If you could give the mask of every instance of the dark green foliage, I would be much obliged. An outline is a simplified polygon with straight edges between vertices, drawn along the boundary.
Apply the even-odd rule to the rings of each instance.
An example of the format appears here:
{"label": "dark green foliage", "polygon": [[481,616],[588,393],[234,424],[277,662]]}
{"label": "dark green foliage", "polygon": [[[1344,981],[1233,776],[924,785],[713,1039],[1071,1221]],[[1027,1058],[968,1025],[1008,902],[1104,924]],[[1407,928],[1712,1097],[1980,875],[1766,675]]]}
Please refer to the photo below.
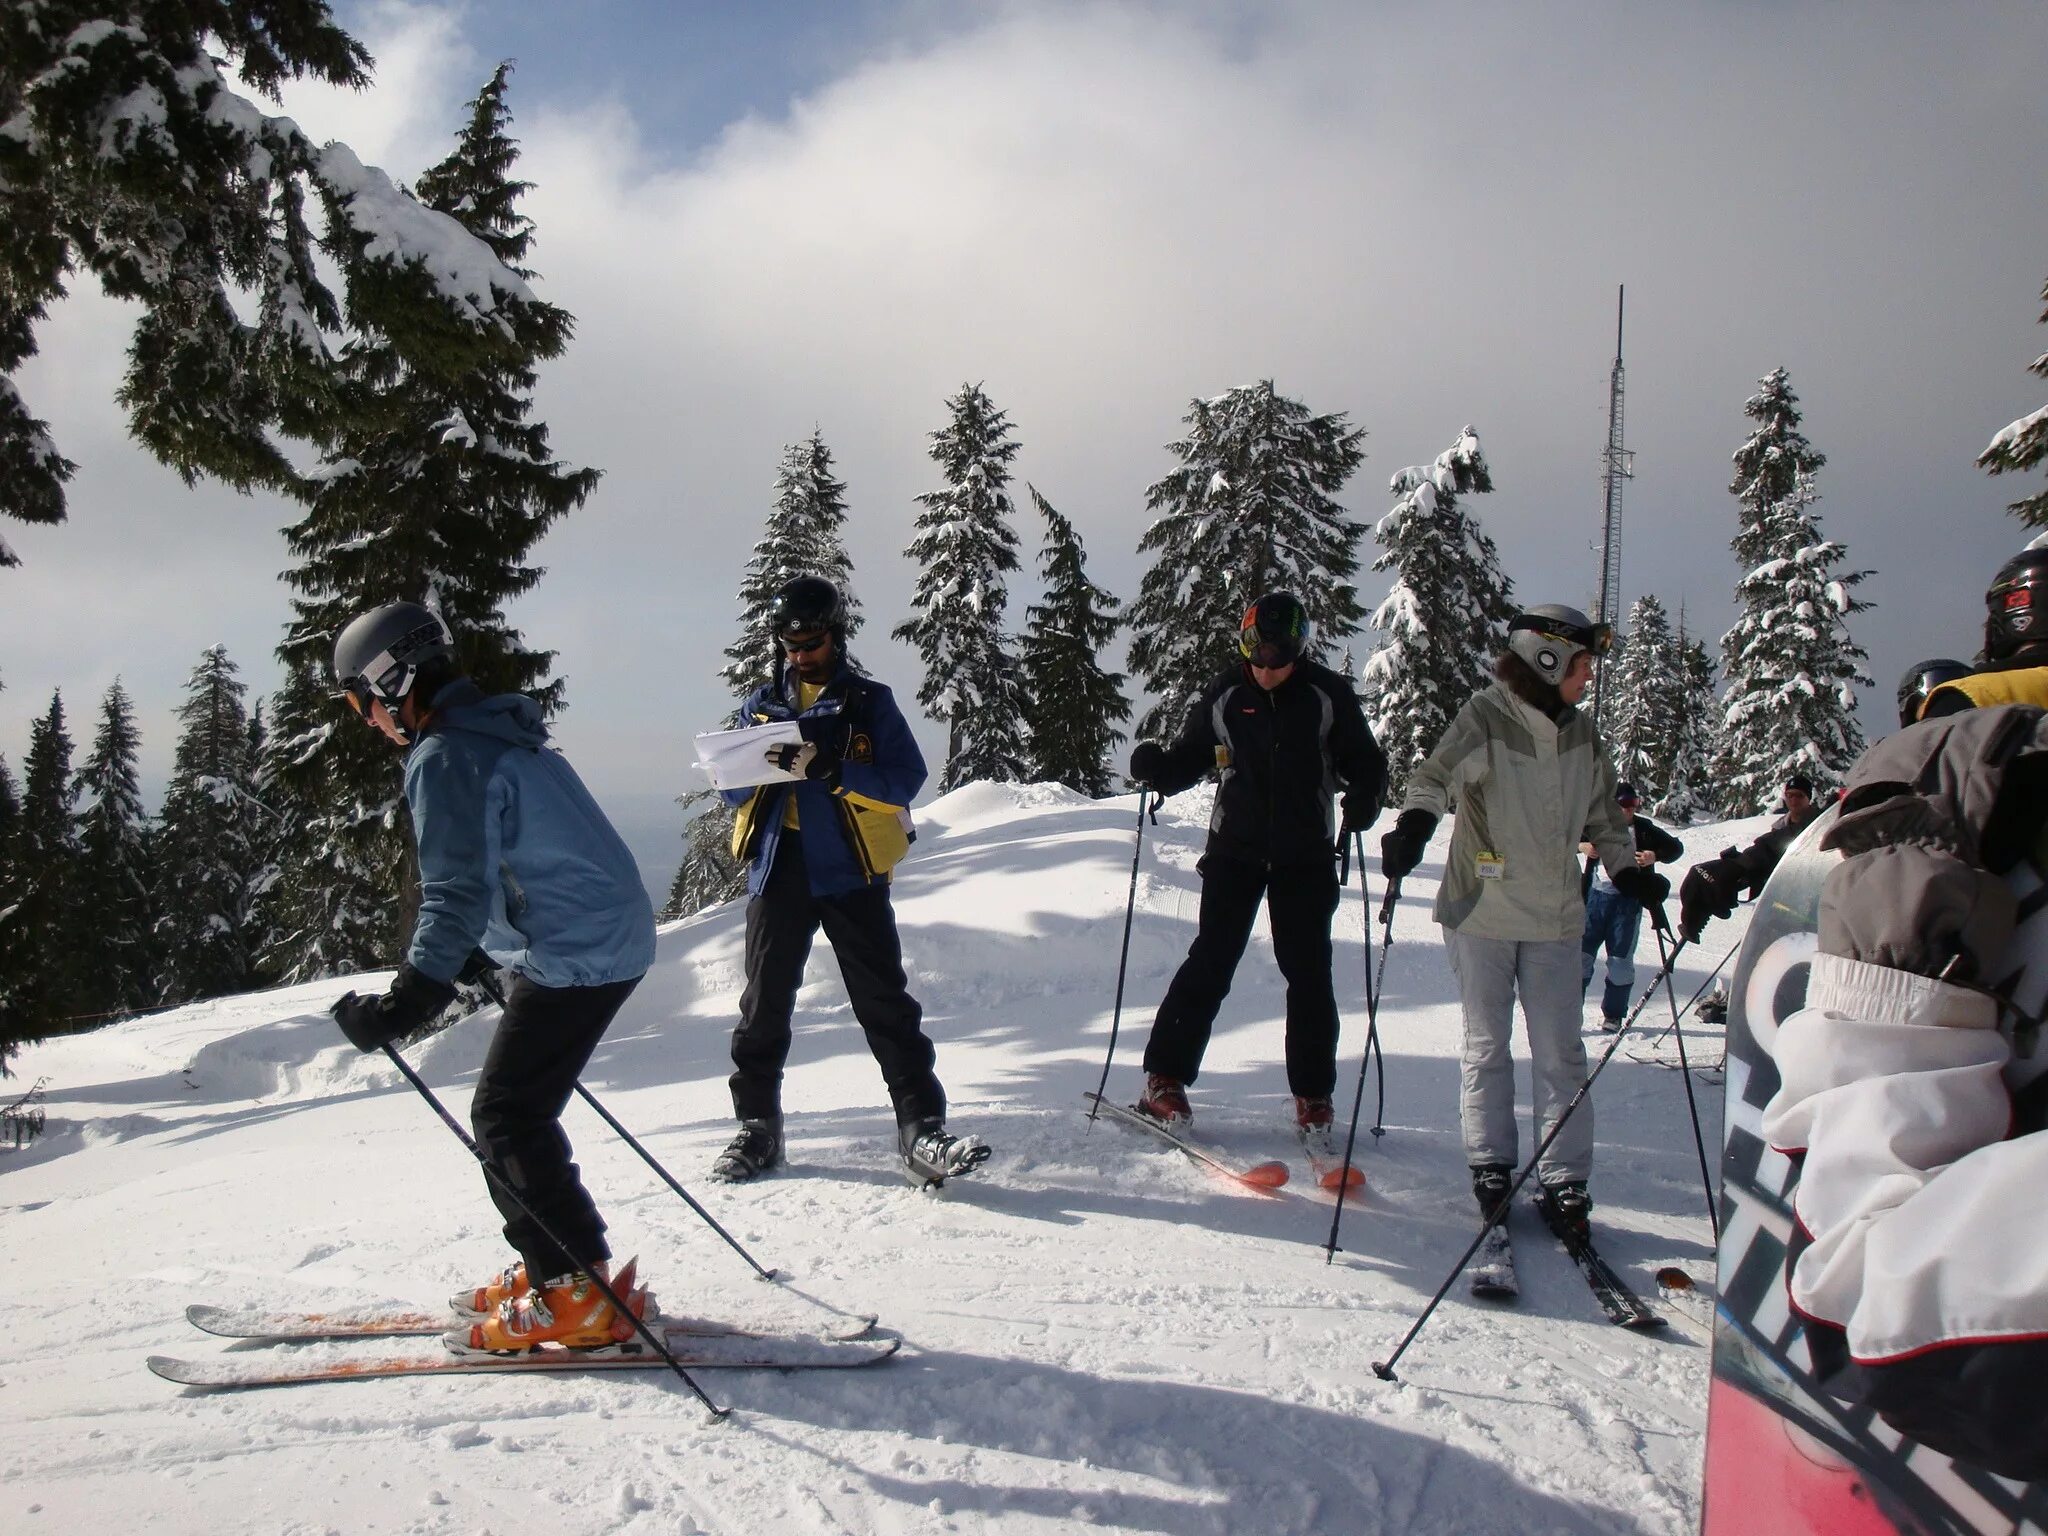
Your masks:
{"label": "dark green foliage", "polygon": [[74,935],[81,913],[78,879],[79,850],[74,812],[76,790],[72,766],[73,745],[65,724],[61,695],[54,693],[48,712],[32,725],[13,849],[14,904],[11,917],[12,1008],[0,1031],[8,1047],[63,1032],[81,1021],[81,980],[75,960]]}
{"label": "dark green foliage", "polygon": [[[263,913],[273,935],[264,965],[292,979],[393,962],[416,904],[398,755],[387,741],[330,701],[332,640],[351,617],[381,603],[409,598],[437,609],[451,624],[463,669],[486,693],[527,692],[551,714],[564,703],[564,683],[549,677],[554,654],[530,648],[504,618],[505,605],[534,586],[542,573],[526,560],[551,524],[589,497],[599,473],[567,466],[551,455],[546,426],[530,416],[536,363],[560,353],[574,324],[565,311],[529,301],[497,355],[458,372],[422,368],[402,348],[373,336],[345,347],[337,370],[347,409],[319,470],[299,483],[307,515],[287,531],[294,616],[279,653],[290,679],[276,702],[263,796],[284,818],[276,888]],[[515,208],[522,184],[508,179],[516,154],[505,97],[509,66],[500,65],[476,99],[455,151],[419,181],[423,201],[458,222],[520,275],[533,227]]]}
{"label": "dark green foliage", "polygon": [[[2048,407],[2044,407],[2005,426],[1976,460],[1977,465],[1994,475],[2028,470],[2048,460]],[[2048,527],[2048,489],[2010,503],[2008,509],[2025,524]],[[2044,353],[2027,366],[2029,372],[2048,379],[2048,353]],[[2048,284],[2044,284],[2040,298],[2048,303]],[[2048,324],[2048,309],[2043,310],[2040,323]]]}
{"label": "dark green foliage", "polygon": [[79,920],[71,937],[81,977],[80,1003],[88,1025],[128,1017],[155,1001],[155,959],[150,875],[152,835],[141,798],[137,773],[139,739],[130,702],[118,678],[105,696],[92,750],[76,776],[76,796],[80,801],[78,874]]}
{"label": "dark green foliage", "polygon": [[1032,486],[1026,486],[1048,529],[1039,564],[1046,586],[1044,601],[1029,608],[1020,664],[1025,687],[1025,719],[1029,734],[1032,780],[1058,782],[1097,799],[1112,792],[1111,756],[1124,734],[1114,723],[1128,719],[1132,708],[1122,691],[1123,675],[1103,671],[1099,655],[1121,626],[1119,600],[1087,579],[1083,546],[1074,528]]}
{"label": "dark green foliage", "polygon": [[746,570],[739,593],[740,621],[738,638],[723,653],[729,659],[720,676],[737,700],[777,677],[781,666],[781,652],[767,625],[767,610],[774,595],[792,580],[807,575],[823,577],[837,585],[848,608],[847,634],[856,632],[863,620],[852,587],[852,564],[843,547],[840,533],[846,518],[845,485],[834,476],[832,454],[816,430],[809,438],[785,447],[774,481],[774,502]]}
{"label": "dark green foliage", "polygon": [[686,850],[658,918],[664,922],[678,920],[740,896],[746,890],[747,868],[731,857],[729,846],[736,812],[713,792],[705,789],[678,798],[686,813],[700,805],[704,809],[688,819],[683,835]]}
{"label": "dark green foliage", "polygon": [[1316,416],[1265,381],[1190,404],[1187,436],[1168,446],[1181,463],[1147,491],[1147,509],[1157,514],[1138,547],[1157,556],[1125,618],[1134,634],[1129,663],[1158,700],[1135,728],[1140,739],[1156,739],[1175,730],[1201,686],[1237,658],[1236,643],[1242,614],[1259,595],[1279,588],[1298,594],[1313,626],[1310,655],[1320,660],[1357,627],[1362,611],[1352,584],[1360,528],[1334,499],[1363,459],[1363,429],[1351,429],[1343,413]]}
{"label": "dark green foliage", "polygon": [[[544,352],[551,323],[517,273],[337,144],[312,143],[290,119],[265,112],[229,79],[272,97],[284,82],[307,77],[350,88],[366,84],[370,59],[319,0],[199,0],[173,5],[131,0],[13,0],[0,15],[0,249],[0,513],[31,522],[61,521],[71,469],[11,378],[36,351],[38,322],[81,274],[139,308],[120,397],[137,440],[189,479],[211,475],[239,488],[292,489],[297,477],[278,437],[325,443],[339,414],[366,401],[337,370],[336,343],[348,331],[393,349],[410,369],[449,381]],[[341,274],[339,298],[323,278],[319,256]],[[326,228],[317,236],[308,215],[317,202]]]}
{"label": "dark green foliage", "polygon": [[182,730],[155,842],[154,875],[159,1002],[172,1004],[243,992],[260,985],[250,907],[264,868],[265,812],[254,799],[256,744],[242,701],[246,690],[223,647],[208,649],[192,673],[179,715]]}
{"label": "dark green foliage", "polygon": [[948,400],[949,424],[930,435],[930,454],[944,475],[944,488],[918,496],[917,534],[905,552],[920,572],[914,600],[917,615],[891,632],[915,647],[925,668],[917,701],[948,728],[948,748],[938,787],[944,792],[971,781],[1016,782],[1026,777],[1023,689],[1005,625],[1008,596],[1006,574],[1018,568],[1016,535],[1010,526],[1009,465],[1019,450],[1007,417],[975,383]]}
{"label": "dark green foliage", "polygon": [[11,1075],[8,1064],[20,1045],[14,1031],[25,1002],[20,900],[21,890],[18,850],[22,812],[21,792],[4,758],[0,756],[0,1078]]}

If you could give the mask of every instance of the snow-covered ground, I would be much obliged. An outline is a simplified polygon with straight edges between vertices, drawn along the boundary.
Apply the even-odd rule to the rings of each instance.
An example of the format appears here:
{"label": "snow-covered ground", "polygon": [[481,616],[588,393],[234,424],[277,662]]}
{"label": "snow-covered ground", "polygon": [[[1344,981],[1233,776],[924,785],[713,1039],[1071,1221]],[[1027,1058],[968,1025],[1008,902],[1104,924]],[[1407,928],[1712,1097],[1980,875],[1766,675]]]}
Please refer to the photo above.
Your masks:
{"label": "snow-covered ground", "polygon": [[[663,930],[658,963],[597,1053],[585,1083],[759,1259],[833,1305],[876,1312],[904,1351],[864,1372],[702,1376],[733,1417],[719,1426],[663,1375],[389,1380],[238,1393],[181,1391],[144,1370],[150,1353],[205,1357],[241,1347],[195,1333],[182,1316],[191,1301],[307,1307],[388,1299],[430,1302],[495,1272],[505,1255],[475,1164],[389,1064],[346,1047],[324,1012],[344,982],[206,1003],[24,1053],[22,1080],[47,1076],[48,1131],[28,1149],[1,1151],[0,1517],[9,1531],[886,1533],[909,1532],[1679,1532],[1696,1524],[1708,1353],[1695,1322],[1648,1336],[1613,1328],[1531,1214],[1516,1214],[1523,1300],[1507,1310],[1452,1292],[1387,1385],[1373,1374],[1468,1241],[1474,1222],[1456,1130],[1457,1009],[1428,899],[1449,832],[1441,832],[1399,911],[1383,1009],[1387,1135],[1359,1138],[1369,1183],[1326,1263],[1331,1210],[1293,1148],[1281,1063],[1281,989],[1262,930],[1240,972],[1193,1099],[1202,1132],[1251,1158],[1295,1156],[1295,1184],[1276,1197],[1241,1193],[1143,1136],[1082,1117],[1107,1041],[1136,802],[1090,802],[1053,787],[970,787],[930,806],[896,892],[906,950],[959,1129],[982,1132],[998,1150],[982,1176],[933,1196],[899,1176],[881,1086],[822,941],[805,987],[786,1095],[793,1166],[758,1187],[725,1189],[703,1175],[729,1131],[725,1045],[741,981],[742,909],[731,906]],[[1598,1083],[1597,1224],[1608,1256],[1649,1296],[1661,1263],[1707,1274],[1712,1258],[1680,1075],[1620,1055]],[[566,1121],[621,1256],[634,1253],[665,1308],[763,1319],[793,1305],[761,1282],[577,1102]],[[1207,797],[1187,794],[1148,831],[1114,1092],[1131,1097],[1150,1014],[1192,932]],[[1354,883],[1338,916],[1338,985],[1347,1010],[1339,1105],[1348,1110],[1363,1039],[1361,906]],[[495,1015],[486,1011],[415,1052],[424,1076],[461,1115]],[[1725,923],[1678,976],[1682,1001],[1734,934]],[[1693,856],[1754,834],[1743,824],[1685,832]],[[1711,1139],[1720,1121],[1718,1090],[1701,1088]]]}

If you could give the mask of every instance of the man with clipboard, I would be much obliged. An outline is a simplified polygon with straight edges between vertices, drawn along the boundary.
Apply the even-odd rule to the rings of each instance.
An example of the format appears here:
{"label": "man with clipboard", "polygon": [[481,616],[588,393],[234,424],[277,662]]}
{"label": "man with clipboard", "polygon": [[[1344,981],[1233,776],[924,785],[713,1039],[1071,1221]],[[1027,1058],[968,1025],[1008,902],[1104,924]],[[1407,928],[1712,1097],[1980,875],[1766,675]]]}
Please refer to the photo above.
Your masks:
{"label": "man with clipboard", "polygon": [[990,1154],[979,1138],[947,1135],[945,1093],[934,1072],[935,1050],[921,1028],[921,1008],[908,992],[888,884],[913,835],[907,807],[926,779],[926,765],[891,691],[845,664],[845,601],[831,581],[807,575],[790,582],[771,601],[768,618],[787,663],[776,680],[755,690],[740,707],[744,726],[794,723],[798,739],[764,732],[766,764],[785,776],[768,783],[720,790],[737,811],[731,852],[749,868],[745,959],[746,983],[731,1047],[735,1069],[729,1081],[740,1129],[713,1165],[713,1177],[728,1182],[749,1181],[783,1162],[782,1073],[791,1045],[793,1010],[814,935],[822,927],[840,966],[852,1007],[880,1068],[894,1106],[906,1173],[917,1184],[933,1184],[976,1169]]}

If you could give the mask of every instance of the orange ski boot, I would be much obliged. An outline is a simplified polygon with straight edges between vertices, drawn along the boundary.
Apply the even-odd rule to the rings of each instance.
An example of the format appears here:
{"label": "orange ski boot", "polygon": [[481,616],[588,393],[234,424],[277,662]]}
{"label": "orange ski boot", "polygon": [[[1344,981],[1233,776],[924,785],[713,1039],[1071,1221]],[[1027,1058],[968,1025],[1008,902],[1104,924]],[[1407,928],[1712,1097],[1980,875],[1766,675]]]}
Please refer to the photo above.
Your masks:
{"label": "orange ski boot", "polygon": [[[527,1353],[547,1345],[579,1351],[614,1351],[637,1336],[632,1321],[616,1309],[587,1273],[578,1272],[551,1279],[538,1288],[504,1298],[492,1314],[443,1336],[447,1347],[457,1353]],[[635,1287],[635,1264],[629,1263],[610,1283],[637,1316],[643,1316],[650,1300],[644,1288]]]}
{"label": "orange ski boot", "polygon": [[531,1289],[524,1261],[515,1260],[490,1282],[466,1291],[456,1293],[449,1298],[449,1307],[459,1317],[479,1319],[494,1313],[504,1301],[524,1294]]}

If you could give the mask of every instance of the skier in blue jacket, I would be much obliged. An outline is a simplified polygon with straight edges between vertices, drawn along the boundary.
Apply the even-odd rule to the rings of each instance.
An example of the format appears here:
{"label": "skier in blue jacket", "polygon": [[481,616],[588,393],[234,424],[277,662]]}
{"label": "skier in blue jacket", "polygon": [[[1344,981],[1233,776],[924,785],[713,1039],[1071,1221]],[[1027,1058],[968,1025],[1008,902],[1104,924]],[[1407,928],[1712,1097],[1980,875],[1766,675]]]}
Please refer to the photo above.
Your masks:
{"label": "skier in blue jacket", "polygon": [[750,1181],[783,1160],[782,1076],[791,1044],[794,1006],[814,936],[822,926],[840,967],[852,1007],[882,1072],[898,1122],[900,1149],[908,1176],[922,1184],[973,1171],[990,1153],[979,1137],[953,1137],[945,1131],[946,1100],[919,1006],[908,991],[889,888],[890,872],[912,840],[908,805],[925,782],[927,767],[890,690],[845,663],[846,605],[836,586],[810,575],[786,584],[770,602],[770,626],[787,665],[743,703],[739,717],[746,725],[795,720],[803,739],[766,749],[770,762],[792,778],[722,793],[736,809],[732,856],[749,864],[744,991],[733,1036],[731,1089],[739,1130],[713,1165],[713,1177],[726,1182]]}
{"label": "skier in blue jacket", "polygon": [[453,1302],[477,1321],[447,1337],[457,1351],[513,1352],[548,1343],[586,1349],[610,1346],[633,1332],[591,1280],[592,1272],[608,1277],[605,1225],[579,1175],[559,1119],[574,1085],[606,1029],[654,959],[654,914],[633,858],[565,758],[550,747],[538,704],[521,694],[487,697],[459,670],[452,636],[438,613],[403,601],[365,612],[342,631],[335,647],[335,669],[349,707],[406,752],[405,791],[419,852],[420,908],[405,960],[381,998],[346,994],[332,1009],[346,1037],[362,1051],[374,1051],[434,1019],[454,996],[454,981],[474,979],[491,964],[511,967],[514,977],[471,1104],[476,1141],[493,1169],[520,1198],[486,1180],[520,1262]]}

